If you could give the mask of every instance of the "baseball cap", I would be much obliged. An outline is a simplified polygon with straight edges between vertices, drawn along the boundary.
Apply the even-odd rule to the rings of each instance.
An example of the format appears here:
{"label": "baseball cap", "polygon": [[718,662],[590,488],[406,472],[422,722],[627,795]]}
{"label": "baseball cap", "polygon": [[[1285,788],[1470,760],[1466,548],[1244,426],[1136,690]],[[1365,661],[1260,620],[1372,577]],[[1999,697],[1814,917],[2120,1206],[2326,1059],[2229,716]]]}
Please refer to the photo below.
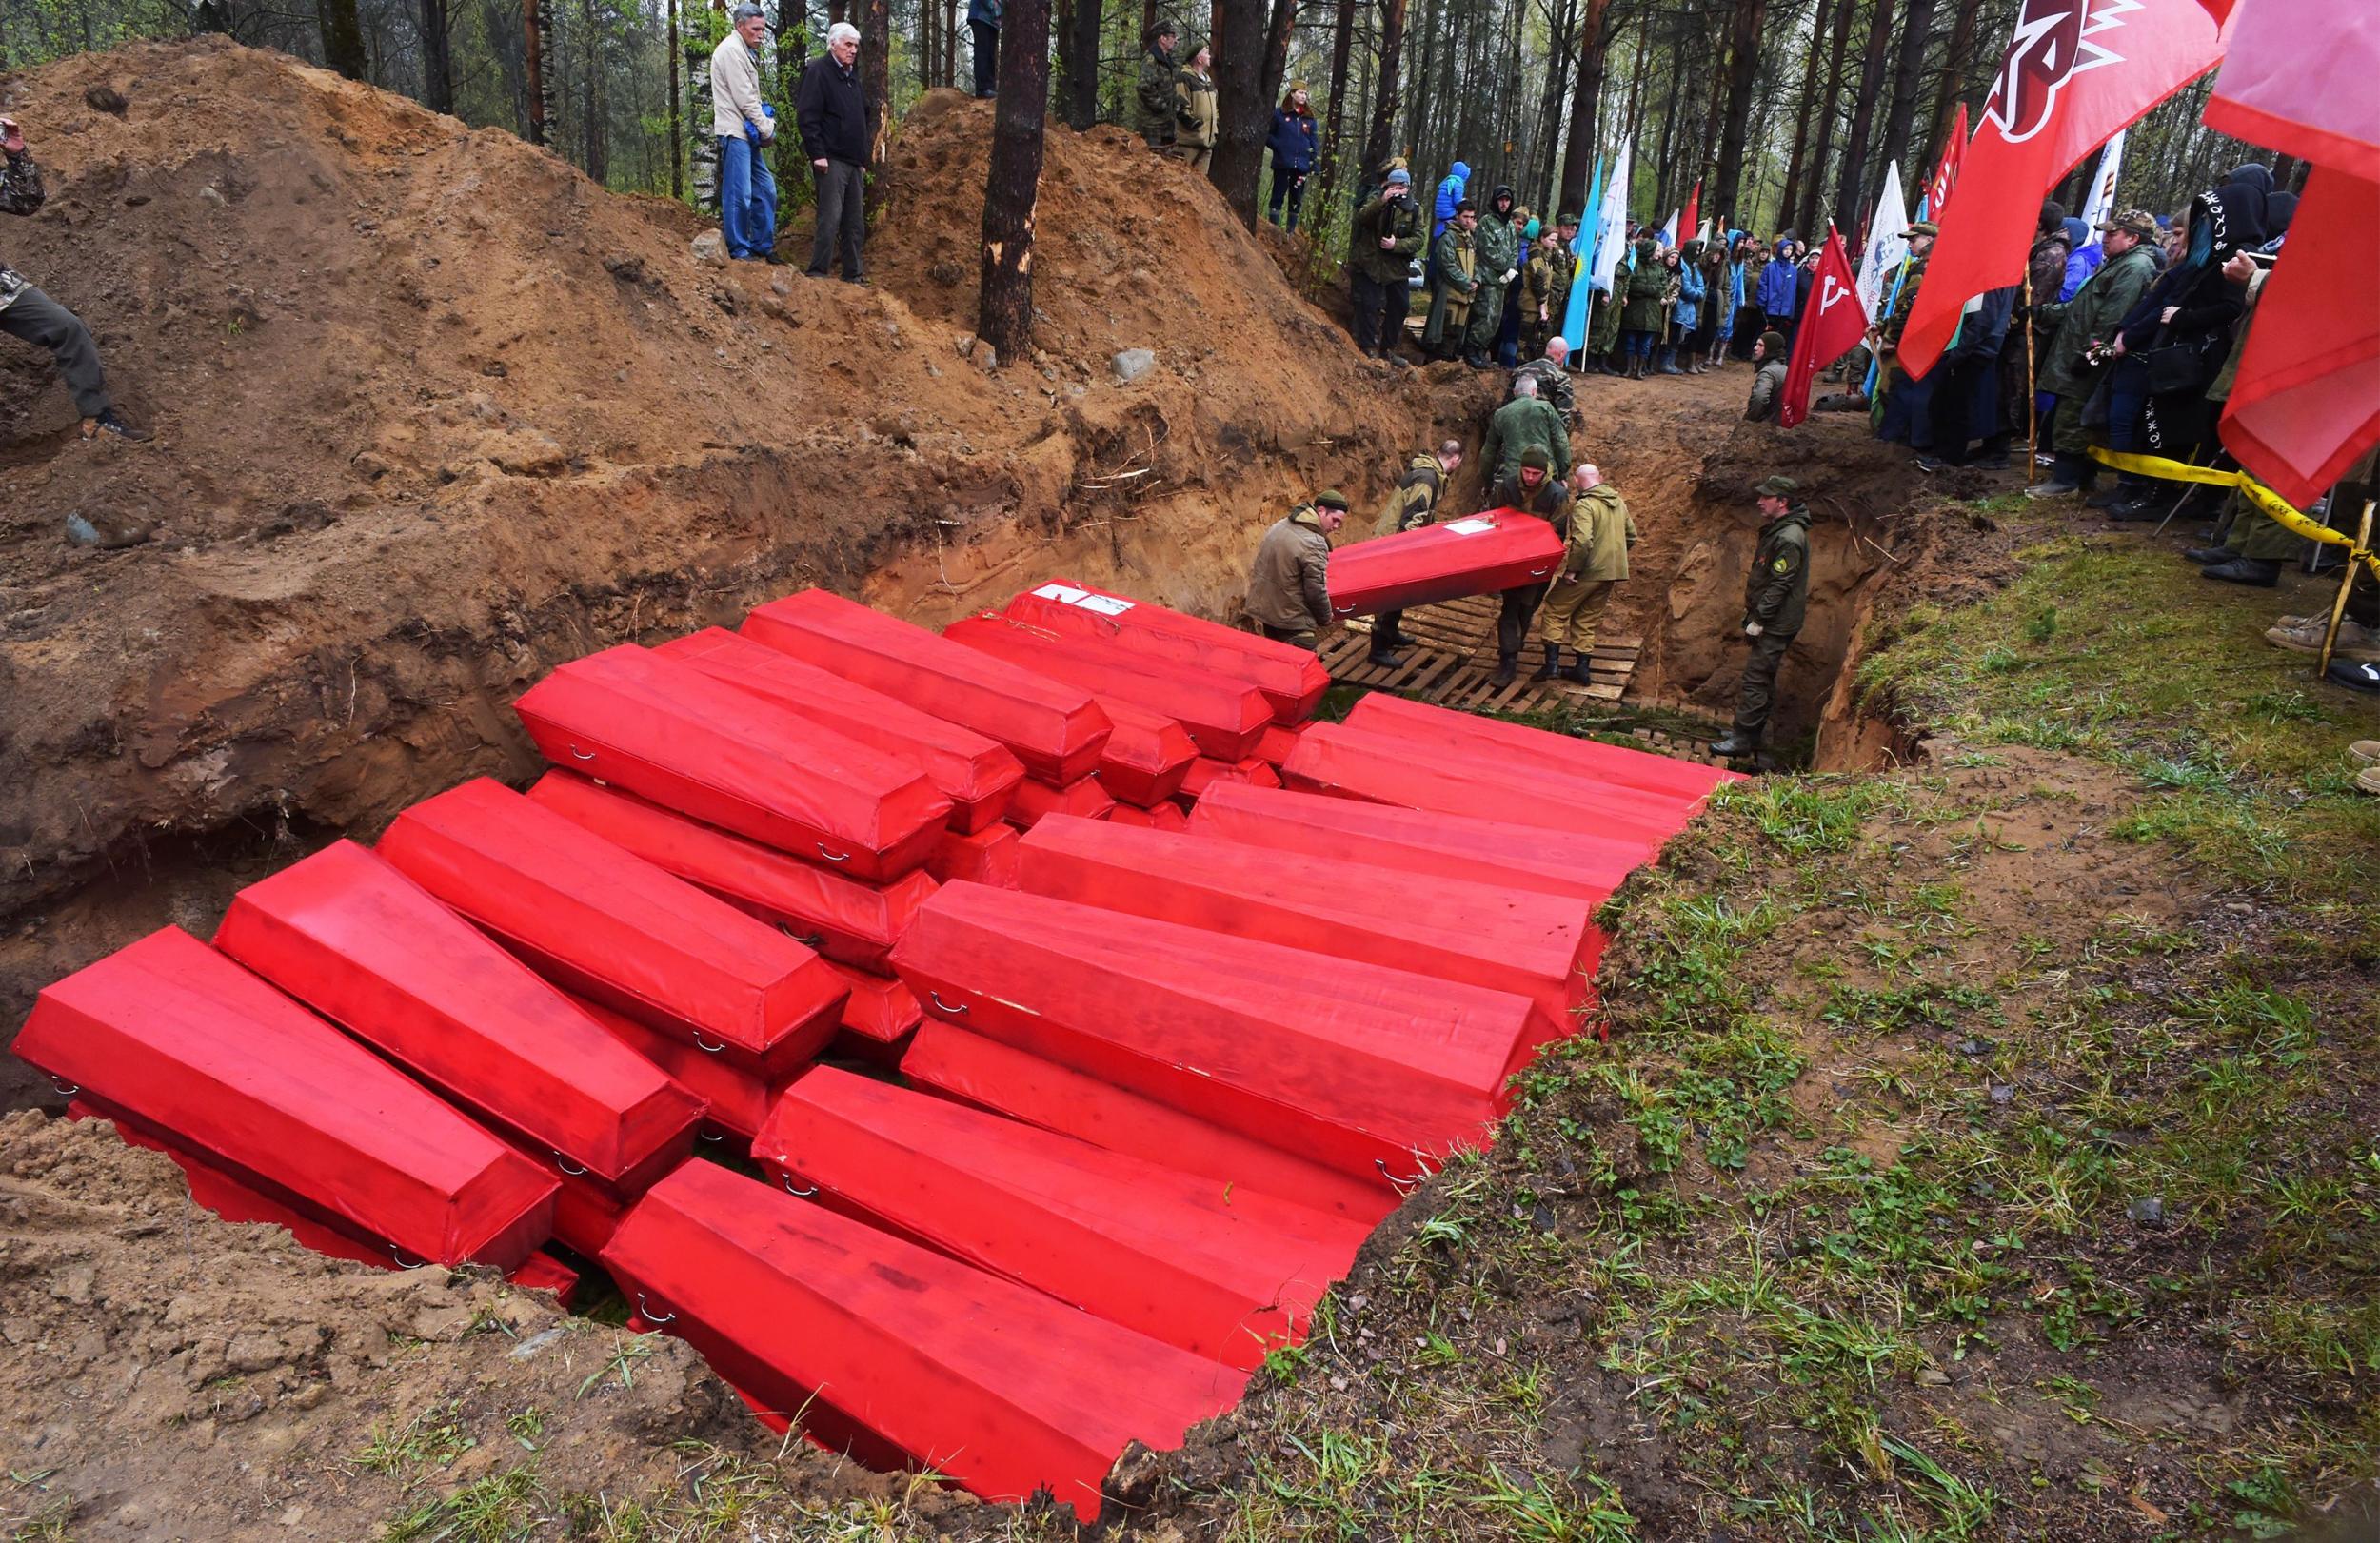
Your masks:
{"label": "baseball cap", "polygon": [[1754,491],[1756,496],[1791,498],[1799,492],[1799,484],[1792,478],[1780,475],[1772,475],[1755,485]]}

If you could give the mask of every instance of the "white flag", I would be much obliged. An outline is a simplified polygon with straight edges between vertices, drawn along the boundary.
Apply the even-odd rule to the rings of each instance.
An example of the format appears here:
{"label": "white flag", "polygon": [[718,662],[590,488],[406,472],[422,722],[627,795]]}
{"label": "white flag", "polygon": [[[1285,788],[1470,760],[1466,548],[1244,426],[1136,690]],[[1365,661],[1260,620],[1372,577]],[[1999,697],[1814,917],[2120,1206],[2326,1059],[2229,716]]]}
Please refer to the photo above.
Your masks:
{"label": "white flag", "polygon": [[1909,222],[1896,163],[1890,164],[1875,211],[1869,224],[1869,231],[1857,276],[1857,287],[1860,301],[1872,325],[1882,316],[1887,287],[1908,253],[1907,231]]}
{"label": "white flag", "polygon": [[2085,244],[2090,246],[2099,242],[2099,227],[2113,218],[2116,211],[2114,197],[2125,142],[2125,130],[2119,130],[2105,146],[2082,217],[2086,225]]}
{"label": "white flag", "polygon": [[1673,209],[1672,214],[1660,232],[1659,238],[1661,247],[1665,249],[1676,249],[1678,243],[1678,226],[1682,213],[1682,209]]}
{"label": "white flag", "polygon": [[1626,243],[1627,195],[1631,172],[1629,145],[1621,144],[1610,182],[1606,185],[1603,206],[1597,216],[1597,244],[1589,283],[1593,288],[1606,295],[1612,294],[1615,271]]}

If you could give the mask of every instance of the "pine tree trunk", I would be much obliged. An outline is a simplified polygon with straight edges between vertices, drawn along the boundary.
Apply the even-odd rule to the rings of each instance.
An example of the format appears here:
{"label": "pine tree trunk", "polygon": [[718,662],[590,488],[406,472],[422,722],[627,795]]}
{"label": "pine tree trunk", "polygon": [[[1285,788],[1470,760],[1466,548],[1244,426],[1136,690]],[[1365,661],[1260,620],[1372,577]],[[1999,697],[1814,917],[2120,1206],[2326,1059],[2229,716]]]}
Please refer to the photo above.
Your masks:
{"label": "pine tree trunk", "polygon": [[667,0],[666,12],[669,107],[667,115],[669,141],[670,191],[673,199],[684,199],[684,127],[682,114],[683,105],[681,75],[683,45],[679,0]]}
{"label": "pine tree trunk", "polygon": [[360,81],[367,80],[367,62],[356,0],[318,0],[317,18],[326,65],[345,77]]}
{"label": "pine tree trunk", "polygon": [[1381,28],[1378,82],[1361,166],[1366,176],[1379,168],[1393,153],[1395,121],[1398,106],[1398,77],[1403,43],[1407,0],[1380,0]]}
{"label": "pine tree trunk", "polygon": [[978,332],[1002,365],[1029,358],[1032,339],[1032,272],[1035,213],[1043,157],[1048,85],[1049,0],[1006,0],[1002,20],[1004,38],[999,56],[994,132],[983,208]]}
{"label": "pine tree trunk", "polygon": [[545,80],[544,47],[549,0],[521,0],[524,33],[525,84],[526,136],[531,145],[545,146],[548,140],[550,91]]}
{"label": "pine tree trunk", "polygon": [[1557,152],[1559,148],[1557,125],[1569,82],[1569,71],[1573,62],[1570,43],[1575,10],[1571,0],[1561,0],[1561,10],[1549,19],[1550,58],[1545,87],[1540,96],[1529,185],[1539,191],[1549,227],[1559,201]]}
{"label": "pine tree trunk", "polygon": [[1218,140],[1207,174],[1234,213],[1252,229],[1258,217],[1257,193],[1269,110],[1262,89],[1266,16],[1263,0],[1216,0],[1216,30],[1225,40],[1225,46],[1215,53],[1212,65],[1219,118]]}
{"label": "pine tree trunk", "polygon": [[1259,97],[1267,104],[1269,124],[1269,106],[1280,100],[1283,93],[1289,47],[1296,21],[1298,0],[1273,0],[1265,39]]}
{"label": "pine tree trunk", "polygon": [[1876,97],[1882,86],[1892,31],[1894,0],[1876,0],[1862,59],[1860,79],[1832,213],[1839,223],[1855,223],[1855,214],[1865,190],[1872,132],[1875,119]]}
{"label": "pine tree trunk", "polygon": [[435,112],[451,113],[454,109],[452,51],[447,0],[419,0],[419,15],[424,74],[424,104]]}
{"label": "pine tree trunk", "polygon": [[1781,210],[1781,218],[1798,231],[1808,231],[1815,223],[1821,204],[1834,140],[1837,104],[1847,54],[1847,46],[1854,0],[1841,0],[1833,7],[1832,28],[1834,36],[1824,91],[1819,103],[1817,138],[1798,202]]}
{"label": "pine tree trunk", "polygon": [[1323,211],[1332,208],[1342,179],[1341,151],[1342,136],[1351,105],[1348,95],[1350,64],[1353,52],[1354,20],[1357,0],[1336,0],[1330,71],[1327,82],[1327,115],[1320,150],[1316,222],[1320,225]]}
{"label": "pine tree trunk", "polygon": [[[869,162],[863,173],[865,219],[872,226],[881,220],[888,204],[891,190],[887,149],[890,117],[890,31],[889,0],[860,0],[861,56],[859,70],[869,106],[871,118]],[[1041,66],[1043,93],[1040,106],[1046,111],[1047,0],[1040,0],[1041,10],[1038,30],[1044,56]]]}
{"label": "pine tree trunk", "polygon": [[1800,105],[1781,205],[1789,220],[1799,197],[1805,163],[1805,153],[1819,95],[1819,68],[1833,0],[1817,0],[1814,13],[1810,47],[1805,59]]}
{"label": "pine tree trunk", "polygon": [[1597,211],[1584,208],[1597,151],[1595,129],[1608,47],[1603,25],[1613,0],[1587,0],[1580,24],[1578,75],[1568,124],[1568,142],[1560,181],[1558,202],[1592,223]]}
{"label": "pine tree trunk", "polygon": [[1650,51],[1650,22],[1649,18],[1634,48],[1629,90],[1624,104],[1621,130],[1626,137],[1631,168],[1631,187],[1622,190],[1623,208],[1633,208],[1633,188],[1637,171],[1641,170],[1643,157],[1637,153],[1641,100],[1647,62]]}
{"label": "pine tree trunk", "polygon": [[1679,186],[1673,178],[1672,154],[1675,143],[1674,134],[1682,83],[1678,45],[1674,41],[1668,63],[1669,81],[1663,112],[1656,159],[1657,172],[1654,218],[1661,218],[1663,209],[1682,205],[1682,198],[1672,196]]}
{"label": "pine tree trunk", "polygon": [[582,0],[581,14],[585,36],[585,67],[582,86],[584,168],[591,180],[605,186],[607,175],[607,144],[601,105],[603,69],[600,51],[602,30],[596,12],[595,0]]}
{"label": "pine tree trunk", "polygon": [[1074,0],[1073,19],[1076,34],[1076,55],[1079,62],[1079,73],[1069,78],[1070,99],[1068,120],[1079,130],[1090,129],[1098,122],[1103,6],[1101,0]]}
{"label": "pine tree trunk", "polygon": [[[1920,80],[1936,0],[1907,0],[1900,42],[1894,69],[1892,91],[1881,144],[1884,158],[1904,154],[1913,126]],[[1856,228],[1856,224],[1868,210],[1864,202],[1846,210],[1847,229]],[[1871,193],[1880,183],[1880,173],[1876,183],[1863,191]]]}
{"label": "pine tree trunk", "polygon": [[1725,116],[1712,192],[1714,208],[1739,219],[1746,212],[1740,206],[1742,172],[1754,86],[1758,69],[1758,49],[1767,0],[1735,0],[1730,30]]}
{"label": "pine tree trunk", "polygon": [[[1957,0],[1957,10],[1945,55],[1945,61],[1932,129],[1925,145],[1937,159],[1953,126],[1955,109],[1963,94],[1963,79],[1973,49],[1982,0]],[[1929,161],[1916,175],[1925,175],[1932,168]]]}

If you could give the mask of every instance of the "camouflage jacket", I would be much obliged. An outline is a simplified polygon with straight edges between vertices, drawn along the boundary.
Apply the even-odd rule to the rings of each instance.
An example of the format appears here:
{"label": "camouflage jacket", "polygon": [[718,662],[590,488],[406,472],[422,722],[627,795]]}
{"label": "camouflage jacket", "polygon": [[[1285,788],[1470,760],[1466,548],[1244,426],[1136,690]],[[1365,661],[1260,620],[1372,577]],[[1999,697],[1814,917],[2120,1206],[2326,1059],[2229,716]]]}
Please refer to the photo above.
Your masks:
{"label": "camouflage jacket", "polygon": [[1512,375],[1512,385],[1514,388],[1524,375],[1537,381],[1537,395],[1553,406],[1566,424],[1575,423],[1577,418],[1575,390],[1567,370],[1547,358],[1540,357],[1522,364]]}
{"label": "camouflage jacket", "polygon": [[[36,212],[45,202],[45,190],[38,168],[29,153],[18,152],[0,159],[0,211],[27,217]],[[27,280],[0,261],[0,309],[5,309],[30,286]]]}

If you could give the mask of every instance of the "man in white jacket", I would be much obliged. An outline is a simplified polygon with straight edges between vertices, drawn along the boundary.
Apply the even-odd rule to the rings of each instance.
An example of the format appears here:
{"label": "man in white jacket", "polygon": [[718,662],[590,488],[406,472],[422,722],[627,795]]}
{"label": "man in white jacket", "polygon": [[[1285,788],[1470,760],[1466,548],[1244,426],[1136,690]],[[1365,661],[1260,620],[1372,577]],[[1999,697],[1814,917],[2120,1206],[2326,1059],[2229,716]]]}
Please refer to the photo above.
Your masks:
{"label": "man in white jacket", "polygon": [[757,48],[767,27],[761,5],[745,0],[732,11],[732,30],[711,55],[711,84],[714,106],[714,130],[719,142],[719,193],[724,239],[729,258],[775,262],[776,185],[760,150],[776,133],[774,117],[761,97]]}

